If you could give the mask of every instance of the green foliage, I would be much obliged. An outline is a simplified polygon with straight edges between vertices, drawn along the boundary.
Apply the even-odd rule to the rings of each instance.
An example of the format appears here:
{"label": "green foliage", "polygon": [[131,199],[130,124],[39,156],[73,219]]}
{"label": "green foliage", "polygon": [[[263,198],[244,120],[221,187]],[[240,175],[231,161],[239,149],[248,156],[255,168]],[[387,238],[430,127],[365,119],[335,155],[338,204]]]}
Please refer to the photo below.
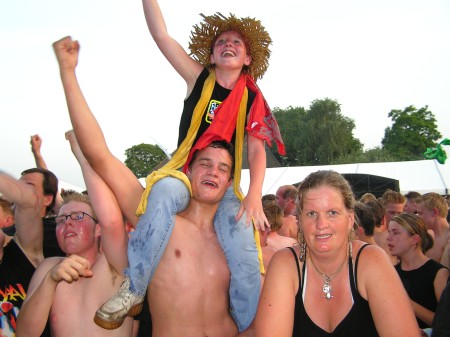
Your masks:
{"label": "green foliage", "polygon": [[125,150],[126,159],[124,164],[139,178],[143,178],[147,176],[153,169],[156,166],[166,157],[165,153],[156,145],[146,144],[142,143],[142,144],[132,146],[131,148]]}
{"label": "green foliage", "polygon": [[399,161],[396,157],[386,150],[379,147],[375,147],[364,152],[356,152],[346,155],[341,156],[331,163],[334,164],[340,164],[361,163],[369,163],[382,162]]}
{"label": "green foliage", "polygon": [[308,111],[300,107],[290,107],[284,110],[278,108],[273,111],[279,125],[282,136],[286,146],[287,155],[283,158],[284,164],[289,166],[316,165],[328,165],[342,156],[358,153],[362,152],[362,143],[352,135],[355,125],[352,119],[346,117],[341,114],[340,106],[337,101],[327,98],[313,101]]}
{"label": "green foliage", "polygon": [[393,110],[387,115],[393,120],[393,126],[385,128],[385,134],[381,143],[384,149],[400,160],[416,160],[423,159],[423,153],[429,148],[438,146],[436,142],[441,136],[436,124],[436,120],[432,112],[428,111],[428,106],[418,109],[411,105],[402,110]]}

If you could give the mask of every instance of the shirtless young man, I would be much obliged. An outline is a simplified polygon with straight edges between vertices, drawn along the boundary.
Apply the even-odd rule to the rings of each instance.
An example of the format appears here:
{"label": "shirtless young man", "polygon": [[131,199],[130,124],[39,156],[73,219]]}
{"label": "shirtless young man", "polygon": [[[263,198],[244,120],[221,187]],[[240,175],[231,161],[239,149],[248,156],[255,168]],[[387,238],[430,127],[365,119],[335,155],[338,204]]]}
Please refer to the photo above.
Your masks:
{"label": "shirtless young man", "polygon": [[391,255],[391,253],[388,247],[387,240],[388,233],[387,226],[392,218],[397,215],[403,212],[406,199],[401,193],[393,190],[387,189],[379,199],[380,203],[382,204],[385,211],[385,220],[382,225],[374,229],[374,238],[377,245],[382,248],[390,256],[391,262],[395,265],[398,261],[396,257]]}
{"label": "shirtless young man", "polygon": [[279,235],[292,238],[297,241],[298,237],[298,223],[296,215],[296,199],[298,194],[297,189],[294,185],[282,185],[276,192],[276,200],[278,204],[283,211],[284,212],[282,224],[281,228],[277,231]]}
{"label": "shirtless young man", "polygon": [[267,270],[270,260],[275,253],[279,250],[286,247],[290,247],[299,242],[291,237],[282,236],[277,232],[281,228],[283,219],[283,212],[281,208],[276,201],[267,201],[263,203],[263,209],[266,216],[271,226],[269,231],[260,231],[261,244],[263,256],[263,259],[265,270]]}
{"label": "shirtless young man", "polygon": [[215,232],[213,221],[219,202],[232,182],[231,176],[233,161],[229,145],[224,142],[213,142],[209,147],[196,152],[187,172],[192,189],[192,196],[186,209],[176,215],[175,226],[159,265],[149,286],[147,295],[153,324],[152,337],[204,336],[215,337],[235,337],[238,333],[238,327],[231,316],[229,299],[230,273],[226,259]]}
{"label": "shirtless young man", "polygon": [[449,243],[450,235],[449,225],[446,219],[448,211],[446,200],[440,195],[436,193],[430,192],[423,195],[417,199],[416,206],[417,213],[424,220],[431,235],[434,241],[433,247],[426,252],[426,255],[430,258],[440,263],[449,269],[450,265],[449,261],[450,245]]}
{"label": "shirtless young man", "polygon": [[16,337],[40,337],[48,318],[53,337],[119,336],[124,337],[131,336],[133,320],[129,317],[119,329],[112,331],[105,330],[97,326],[92,319],[97,307],[118,290],[124,278],[121,273],[128,263],[126,251],[127,247],[127,235],[120,210],[116,200],[108,186],[91,168],[80,151],[73,133],[67,133],[73,151],[81,166],[89,195],[75,193],[66,197],[56,219],[57,225],[56,232],[58,243],[68,257],[54,257],[46,259],[39,265],[31,280],[27,296],[18,317]]}

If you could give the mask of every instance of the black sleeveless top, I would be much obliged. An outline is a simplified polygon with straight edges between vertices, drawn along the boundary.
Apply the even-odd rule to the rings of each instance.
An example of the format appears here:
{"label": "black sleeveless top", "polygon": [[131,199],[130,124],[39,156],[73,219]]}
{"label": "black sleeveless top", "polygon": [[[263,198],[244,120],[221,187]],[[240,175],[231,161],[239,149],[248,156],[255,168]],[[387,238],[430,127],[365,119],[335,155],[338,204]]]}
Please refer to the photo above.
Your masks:
{"label": "black sleeveless top", "polygon": [[[191,122],[195,107],[200,99],[203,86],[209,75],[209,70],[205,67],[197,79],[192,92],[184,101],[184,106],[180,121],[179,130],[178,145],[179,147],[187,135]],[[214,117],[214,111],[228,96],[232,91],[219,85],[216,81],[210,100],[203,117],[195,140],[193,144],[197,142],[200,137],[210,125]],[[256,94],[248,89],[247,117],[256,95]],[[231,141],[235,146],[235,133],[234,133]]]}
{"label": "black sleeveless top", "polygon": [[[436,311],[438,301],[437,301],[434,288],[434,282],[437,272],[442,268],[447,268],[436,261],[430,259],[423,265],[417,269],[406,271],[401,269],[401,263],[397,264],[395,267],[408,294],[411,300],[434,312]],[[420,328],[424,329],[430,327],[423,321],[416,317]]]}
{"label": "black sleeveless top", "polygon": [[[294,255],[297,267],[299,279],[299,288],[295,300],[295,309],[294,318],[293,337],[305,336],[318,337],[336,337],[340,336],[345,337],[373,337],[378,336],[373,320],[368,303],[357,291],[357,281],[356,277],[359,257],[362,251],[367,245],[367,243],[358,251],[355,262],[355,276],[353,273],[353,267],[352,258],[349,256],[349,275],[351,291],[354,303],[352,307],[346,316],[337,326],[333,332],[329,333],[316,325],[310,318],[306,312],[303,302],[302,293],[304,285],[304,280],[301,276],[299,263],[294,248],[288,247]],[[305,275],[305,263],[302,270],[302,275]]]}

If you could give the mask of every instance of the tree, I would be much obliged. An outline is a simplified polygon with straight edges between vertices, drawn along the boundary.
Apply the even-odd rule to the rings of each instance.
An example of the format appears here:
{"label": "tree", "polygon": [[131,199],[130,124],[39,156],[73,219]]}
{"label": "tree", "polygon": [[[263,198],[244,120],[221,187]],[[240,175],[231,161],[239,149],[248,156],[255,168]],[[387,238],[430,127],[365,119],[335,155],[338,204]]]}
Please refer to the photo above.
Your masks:
{"label": "tree", "polygon": [[432,112],[428,110],[428,106],[418,109],[411,105],[402,110],[392,110],[388,115],[393,121],[392,127],[386,127],[385,134],[382,143],[383,148],[401,160],[414,160],[423,159],[423,153],[429,148],[438,146],[436,141],[442,137],[436,126],[436,120]]}
{"label": "tree", "polygon": [[354,153],[362,153],[362,143],[352,135],[355,127],[353,120],[341,114],[340,106],[338,102],[328,98],[313,101],[308,111],[300,107],[294,108],[290,107],[286,110],[274,109],[274,114],[278,122],[282,136],[286,146],[287,156],[283,158],[286,164],[291,166],[312,165],[327,165],[333,163],[337,158]]}
{"label": "tree", "polygon": [[147,176],[153,169],[156,166],[166,157],[165,153],[156,145],[146,144],[142,143],[142,144],[132,146],[131,148],[125,150],[126,159],[124,164],[139,178],[143,178]]}
{"label": "tree", "polygon": [[338,164],[359,163],[369,163],[382,162],[399,161],[396,157],[386,150],[380,147],[376,147],[363,152],[356,152],[346,155],[341,156],[332,162],[332,164]]}
{"label": "tree", "polygon": [[270,148],[273,155],[286,166],[296,166],[296,159],[299,155],[299,151],[301,148],[301,139],[299,136],[299,130],[303,130],[303,125],[306,112],[303,107],[294,107],[290,106],[284,110],[276,107],[273,111],[279,126],[282,137],[284,142],[287,155],[282,158],[274,148]]}

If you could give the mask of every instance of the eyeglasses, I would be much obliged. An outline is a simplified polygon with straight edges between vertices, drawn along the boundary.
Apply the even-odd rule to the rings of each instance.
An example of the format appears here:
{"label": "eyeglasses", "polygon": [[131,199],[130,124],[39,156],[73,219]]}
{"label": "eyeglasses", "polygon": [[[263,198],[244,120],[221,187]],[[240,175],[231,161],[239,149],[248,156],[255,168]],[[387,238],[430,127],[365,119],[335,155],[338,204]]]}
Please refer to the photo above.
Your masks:
{"label": "eyeglasses", "polygon": [[65,214],[58,216],[55,219],[55,221],[57,225],[64,224],[67,220],[69,217],[73,220],[77,221],[81,220],[86,216],[87,216],[93,220],[97,224],[98,222],[99,221],[92,216],[82,211],[75,211],[77,212],[73,212],[67,215]]}

